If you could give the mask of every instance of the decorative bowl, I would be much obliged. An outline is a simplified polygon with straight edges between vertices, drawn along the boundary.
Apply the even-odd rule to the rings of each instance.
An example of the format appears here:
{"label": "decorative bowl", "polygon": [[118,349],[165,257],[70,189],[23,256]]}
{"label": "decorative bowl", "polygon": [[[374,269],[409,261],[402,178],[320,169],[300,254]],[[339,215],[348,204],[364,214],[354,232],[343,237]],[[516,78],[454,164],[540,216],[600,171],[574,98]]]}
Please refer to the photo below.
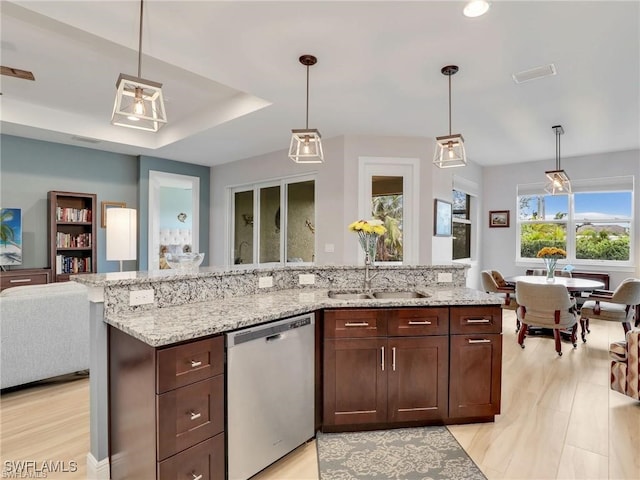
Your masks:
{"label": "decorative bowl", "polygon": [[171,269],[182,270],[186,270],[197,269],[203,261],[206,253],[190,253],[165,253],[165,260]]}

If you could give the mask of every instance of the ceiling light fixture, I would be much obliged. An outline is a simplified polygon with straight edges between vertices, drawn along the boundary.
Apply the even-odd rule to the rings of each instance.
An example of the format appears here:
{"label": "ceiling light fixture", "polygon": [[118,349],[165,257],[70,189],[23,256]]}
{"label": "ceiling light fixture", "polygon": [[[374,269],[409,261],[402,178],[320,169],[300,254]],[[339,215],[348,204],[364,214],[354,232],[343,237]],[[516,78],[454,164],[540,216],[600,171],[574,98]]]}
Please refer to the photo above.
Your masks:
{"label": "ceiling light fixture", "polygon": [[470,0],[465,6],[463,10],[463,14],[467,17],[473,18],[483,15],[488,11],[490,7],[490,3],[486,0]]}
{"label": "ceiling light fixture", "polygon": [[466,166],[467,162],[464,144],[464,140],[461,134],[451,134],[451,76],[458,72],[458,66],[452,65],[442,67],[441,73],[449,77],[449,135],[440,137],[436,137],[436,146],[433,163],[440,168],[445,168]]}
{"label": "ceiling light fixture", "polygon": [[317,58],[312,55],[302,55],[299,59],[300,63],[306,66],[307,83],[306,88],[306,125],[305,129],[293,129],[289,152],[289,156],[295,163],[323,163],[323,153],[321,141],[321,136],[318,129],[308,129],[309,95],[309,66],[317,64]]}
{"label": "ceiling light fixture", "polygon": [[552,195],[555,195],[561,193],[571,193],[571,186],[569,178],[565,171],[561,169],[560,160],[560,135],[564,134],[564,129],[560,124],[551,128],[555,130],[556,138],[556,170],[546,171],[545,174],[548,180],[545,190]]}
{"label": "ceiling light fixture", "polygon": [[116,83],[117,91],[111,122],[114,125],[144,130],[153,132],[157,132],[167,121],[162,91],[162,84],[141,78],[142,39],[143,21],[143,0],[140,1],[140,9],[139,39],[138,50],[138,77],[120,73]]}

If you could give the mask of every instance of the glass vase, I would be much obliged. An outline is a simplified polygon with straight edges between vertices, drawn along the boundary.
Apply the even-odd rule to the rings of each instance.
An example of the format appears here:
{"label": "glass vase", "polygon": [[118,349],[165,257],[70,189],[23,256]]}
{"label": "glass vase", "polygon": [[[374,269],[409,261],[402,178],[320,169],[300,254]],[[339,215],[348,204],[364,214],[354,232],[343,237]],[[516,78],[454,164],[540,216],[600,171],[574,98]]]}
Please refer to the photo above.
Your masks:
{"label": "glass vase", "polygon": [[544,258],[547,273],[546,276],[546,280],[549,282],[554,282],[555,278],[555,272],[557,259],[555,258]]}

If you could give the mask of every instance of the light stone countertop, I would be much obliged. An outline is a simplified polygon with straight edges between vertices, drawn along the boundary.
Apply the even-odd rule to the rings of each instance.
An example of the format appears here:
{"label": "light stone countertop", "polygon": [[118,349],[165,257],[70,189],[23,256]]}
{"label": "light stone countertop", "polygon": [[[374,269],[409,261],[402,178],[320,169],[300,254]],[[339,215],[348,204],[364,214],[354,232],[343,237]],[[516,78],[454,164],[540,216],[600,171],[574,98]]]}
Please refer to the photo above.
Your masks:
{"label": "light stone countertop", "polygon": [[500,297],[468,288],[419,287],[414,290],[429,295],[425,298],[407,299],[385,299],[341,300],[329,298],[327,289],[291,289],[258,294],[246,295],[137,312],[114,314],[105,318],[105,322],[153,347],[159,347],[272,321],[325,308],[366,307],[446,306],[481,305],[497,305],[501,303]]}

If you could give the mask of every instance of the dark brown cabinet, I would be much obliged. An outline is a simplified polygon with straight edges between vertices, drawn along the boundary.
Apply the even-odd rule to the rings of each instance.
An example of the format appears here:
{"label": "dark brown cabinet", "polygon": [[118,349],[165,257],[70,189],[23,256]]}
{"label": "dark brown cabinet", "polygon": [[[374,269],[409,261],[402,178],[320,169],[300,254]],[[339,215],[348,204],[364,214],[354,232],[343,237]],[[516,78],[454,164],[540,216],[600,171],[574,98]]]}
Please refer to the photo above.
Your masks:
{"label": "dark brown cabinet", "polygon": [[500,413],[501,400],[502,320],[500,307],[476,306],[472,307],[450,307],[451,323],[449,417],[454,418],[488,417]]}
{"label": "dark brown cabinet", "polygon": [[502,314],[499,306],[467,306],[463,307],[431,307],[413,308],[324,310],[323,428],[328,431],[403,425],[438,423],[456,423],[466,421],[489,421],[500,411],[502,336]]}
{"label": "dark brown cabinet", "polygon": [[323,426],[327,427],[400,422],[424,421],[445,418],[447,409],[448,343],[448,310],[444,308],[427,308],[324,310],[324,381]]}
{"label": "dark brown cabinet", "polygon": [[154,348],[110,326],[109,333],[110,468],[112,479],[137,478],[156,479],[199,478],[203,480],[221,480],[225,478],[224,401],[224,338],[220,336],[207,338],[169,347]]}
{"label": "dark brown cabinet", "polygon": [[0,291],[11,287],[29,285],[40,285],[49,283],[51,278],[51,269],[15,269],[17,270],[12,270],[0,272]]}
{"label": "dark brown cabinet", "polygon": [[96,242],[96,194],[70,192],[50,191],[48,195],[48,228],[49,262],[52,272],[52,282],[67,281],[70,274],[95,273],[97,269]]}

